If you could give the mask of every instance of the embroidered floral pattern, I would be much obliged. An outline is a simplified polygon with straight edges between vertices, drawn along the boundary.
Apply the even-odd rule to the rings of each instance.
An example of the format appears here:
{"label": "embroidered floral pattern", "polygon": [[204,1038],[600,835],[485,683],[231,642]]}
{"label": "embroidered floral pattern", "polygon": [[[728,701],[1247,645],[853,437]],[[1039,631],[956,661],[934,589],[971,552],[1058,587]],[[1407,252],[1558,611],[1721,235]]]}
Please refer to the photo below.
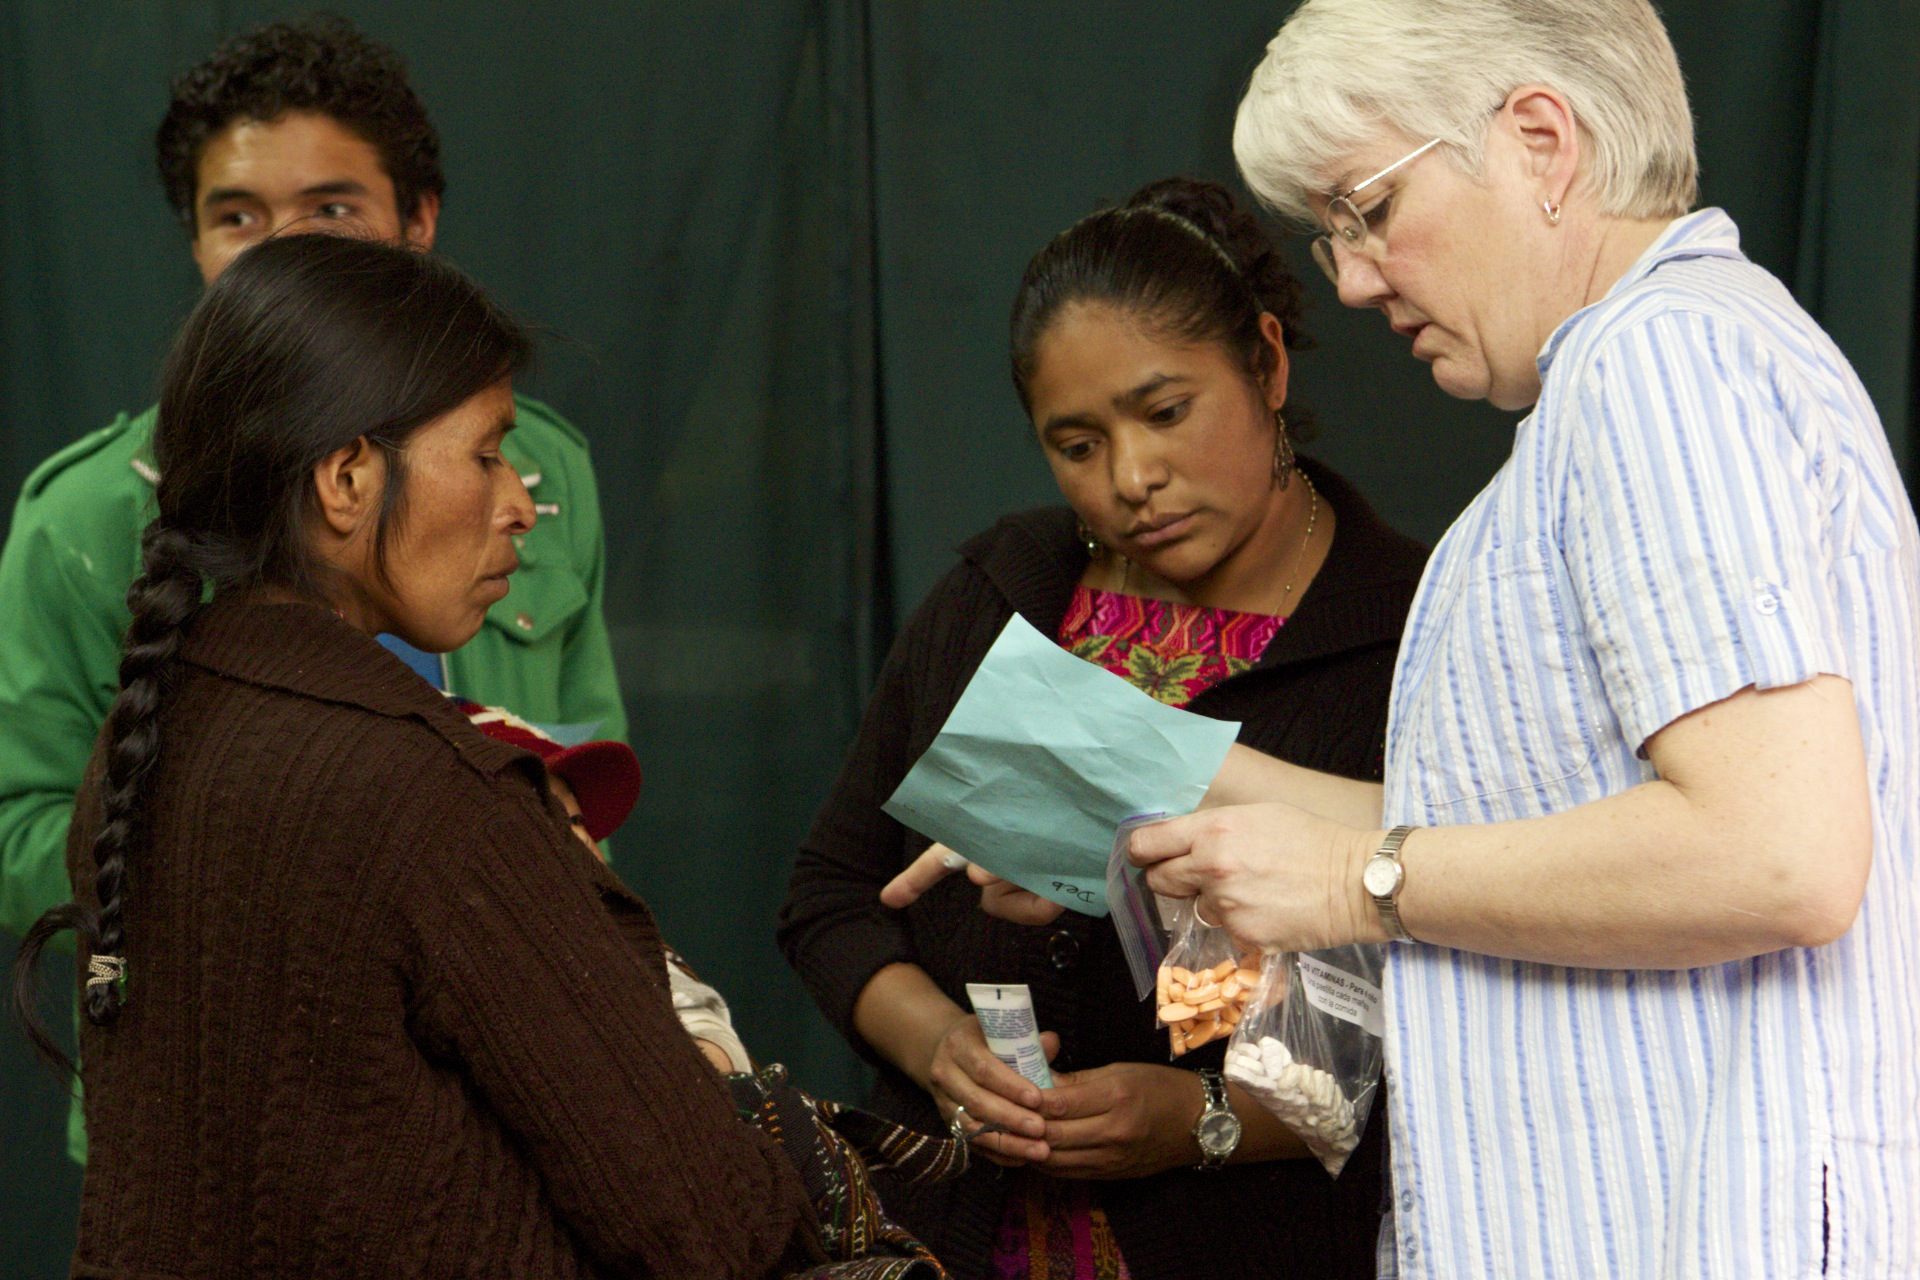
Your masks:
{"label": "embroidered floral pattern", "polygon": [[1285,620],[1274,616],[1181,604],[1079,587],[1076,591],[1056,638],[1071,653],[1121,676],[1160,701],[1181,707],[1217,682],[1252,668]]}

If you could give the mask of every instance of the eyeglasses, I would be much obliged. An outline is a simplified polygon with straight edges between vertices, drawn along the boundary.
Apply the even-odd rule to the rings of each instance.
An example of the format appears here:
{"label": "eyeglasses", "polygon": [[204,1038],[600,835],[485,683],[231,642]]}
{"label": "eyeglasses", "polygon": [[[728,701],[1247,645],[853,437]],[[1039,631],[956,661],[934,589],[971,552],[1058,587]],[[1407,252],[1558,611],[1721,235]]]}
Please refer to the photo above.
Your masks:
{"label": "eyeglasses", "polygon": [[1312,257],[1336,288],[1339,283],[1339,268],[1334,253],[1333,238],[1337,236],[1346,247],[1355,252],[1365,251],[1370,236],[1384,246],[1384,238],[1370,229],[1368,218],[1380,212],[1385,202],[1377,203],[1364,215],[1351,197],[1422,155],[1444,139],[1436,137],[1380,171],[1330,200],[1327,207],[1326,222],[1329,232],[1318,237],[1311,244]]}

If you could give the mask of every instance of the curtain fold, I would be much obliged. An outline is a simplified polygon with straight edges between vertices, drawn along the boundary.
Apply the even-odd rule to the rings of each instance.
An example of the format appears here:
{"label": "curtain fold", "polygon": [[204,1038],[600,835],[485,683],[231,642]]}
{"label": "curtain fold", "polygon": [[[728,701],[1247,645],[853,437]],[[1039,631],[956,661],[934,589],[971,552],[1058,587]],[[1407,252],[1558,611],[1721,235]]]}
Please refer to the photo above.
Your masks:
{"label": "curtain fold", "polygon": [[1920,219],[1920,3],[1915,0],[1823,0],[1800,218],[1799,260],[1792,281],[1797,296],[1847,354],[1874,399],[1911,492],[1920,492],[1920,442],[1915,439],[1913,395],[1916,351],[1914,326],[1916,222]]}

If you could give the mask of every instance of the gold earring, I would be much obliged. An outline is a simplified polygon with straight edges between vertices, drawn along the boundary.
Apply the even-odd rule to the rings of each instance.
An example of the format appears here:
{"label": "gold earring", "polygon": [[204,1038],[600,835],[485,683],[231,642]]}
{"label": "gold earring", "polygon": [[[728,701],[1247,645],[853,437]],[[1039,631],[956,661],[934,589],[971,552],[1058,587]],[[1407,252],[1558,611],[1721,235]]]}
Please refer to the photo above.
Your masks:
{"label": "gold earring", "polygon": [[1281,411],[1277,408],[1273,414],[1276,430],[1276,442],[1273,460],[1273,477],[1277,487],[1283,491],[1289,486],[1296,464],[1294,451],[1285,419]]}
{"label": "gold earring", "polygon": [[1550,199],[1544,199],[1542,204],[1548,220],[1551,225],[1558,225],[1561,220],[1561,205]]}

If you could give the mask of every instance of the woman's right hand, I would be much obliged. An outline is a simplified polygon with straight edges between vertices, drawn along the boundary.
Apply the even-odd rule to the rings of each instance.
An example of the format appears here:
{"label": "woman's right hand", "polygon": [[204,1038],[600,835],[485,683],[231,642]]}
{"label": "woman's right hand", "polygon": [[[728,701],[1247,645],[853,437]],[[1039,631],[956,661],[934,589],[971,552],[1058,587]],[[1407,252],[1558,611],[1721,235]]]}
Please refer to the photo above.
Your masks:
{"label": "woman's right hand", "polygon": [[[965,1107],[963,1126],[970,1135],[984,1125],[1001,1126],[1002,1130],[972,1139],[974,1148],[993,1162],[1009,1166],[1046,1160],[1052,1151],[1044,1139],[1047,1121],[1040,1115],[1041,1091],[990,1052],[976,1017],[970,1014],[954,1019],[937,1042],[926,1073],[929,1092],[944,1119],[951,1123],[956,1107]],[[1050,1061],[1058,1051],[1059,1039],[1053,1032],[1041,1033],[1043,1051]]]}

